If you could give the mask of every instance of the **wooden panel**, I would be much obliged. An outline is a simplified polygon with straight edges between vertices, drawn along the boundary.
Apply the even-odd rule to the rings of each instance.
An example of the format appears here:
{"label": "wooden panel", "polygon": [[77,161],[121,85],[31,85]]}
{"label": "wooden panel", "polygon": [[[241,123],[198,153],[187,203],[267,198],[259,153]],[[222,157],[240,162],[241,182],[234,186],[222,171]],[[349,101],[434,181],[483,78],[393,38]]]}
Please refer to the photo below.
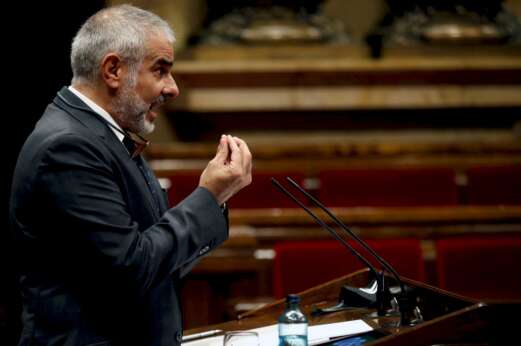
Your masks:
{"label": "wooden panel", "polygon": [[[355,133],[334,131],[313,131],[292,133],[247,133],[242,137],[247,141],[256,161],[271,160],[283,164],[283,160],[302,160],[306,158],[312,158],[323,163],[325,159],[344,159],[343,163],[364,159],[370,162],[375,159],[393,159],[397,160],[414,159],[439,160],[443,162],[453,158],[460,159],[478,160],[484,156],[493,159],[497,156],[513,159],[516,155],[521,156],[521,140],[510,130],[472,130],[446,130],[442,131],[428,130],[374,131],[359,131]],[[216,142],[176,142],[174,143],[153,143],[146,152],[148,158],[154,160],[208,159],[214,156],[216,148]]]}
{"label": "wooden panel", "polygon": [[519,95],[521,80],[520,50],[516,49],[502,49],[497,47],[472,54],[463,49],[447,49],[442,52],[428,49],[414,52],[404,48],[400,54],[389,50],[384,59],[376,60],[368,58],[363,47],[322,45],[301,47],[195,47],[177,60],[174,70],[180,88],[185,90],[177,100],[168,104],[167,109],[197,112],[270,110],[349,109],[419,108],[497,106],[519,106]]}
{"label": "wooden panel", "polygon": [[[441,207],[380,207],[332,208],[333,212],[342,220],[352,225],[414,225],[473,223],[512,223],[521,221],[521,206],[457,206]],[[304,211],[297,209],[270,209],[240,210],[230,210],[231,224],[235,225],[246,224],[260,226],[300,226],[313,225],[314,223]],[[317,214],[327,220],[326,215],[320,211],[314,209]]]}
{"label": "wooden panel", "polygon": [[229,87],[216,89],[207,87],[195,89],[189,89],[182,93],[170,106],[172,111],[188,110],[192,112],[241,112],[298,110],[303,111],[318,110],[375,109],[414,109],[460,107],[521,107],[521,102],[518,96],[521,91],[521,86],[504,84],[481,86],[429,86],[417,85],[407,86],[401,85],[358,87],[328,87],[324,86],[312,87],[300,87],[286,88],[282,87],[256,88]]}

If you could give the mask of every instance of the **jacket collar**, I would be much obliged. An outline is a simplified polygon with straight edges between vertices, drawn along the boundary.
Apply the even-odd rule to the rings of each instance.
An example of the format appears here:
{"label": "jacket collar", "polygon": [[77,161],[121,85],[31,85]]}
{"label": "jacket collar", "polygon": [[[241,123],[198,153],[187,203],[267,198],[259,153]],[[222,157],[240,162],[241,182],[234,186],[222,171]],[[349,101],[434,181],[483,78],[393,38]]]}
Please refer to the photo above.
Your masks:
{"label": "jacket collar", "polygon": [[78,121],[96,133],[99,137],[105,138],[108,133],[112,132],[105,120],[88,106],[65,86],[57,94],[53,102],[57,106],[73,117]]}

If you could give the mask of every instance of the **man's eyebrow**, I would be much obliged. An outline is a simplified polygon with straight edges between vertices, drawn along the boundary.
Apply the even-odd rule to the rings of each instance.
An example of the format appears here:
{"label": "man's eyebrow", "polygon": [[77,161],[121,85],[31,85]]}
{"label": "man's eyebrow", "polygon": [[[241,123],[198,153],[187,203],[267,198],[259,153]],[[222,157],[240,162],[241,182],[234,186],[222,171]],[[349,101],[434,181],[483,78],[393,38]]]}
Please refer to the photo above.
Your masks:
{"label": "man's eyebrow", "polygon": [[161,65],[159,66],[163,66],[172,67],[173,63],[174,62],[165,58],[159,58],[154,62],[154,66]]}

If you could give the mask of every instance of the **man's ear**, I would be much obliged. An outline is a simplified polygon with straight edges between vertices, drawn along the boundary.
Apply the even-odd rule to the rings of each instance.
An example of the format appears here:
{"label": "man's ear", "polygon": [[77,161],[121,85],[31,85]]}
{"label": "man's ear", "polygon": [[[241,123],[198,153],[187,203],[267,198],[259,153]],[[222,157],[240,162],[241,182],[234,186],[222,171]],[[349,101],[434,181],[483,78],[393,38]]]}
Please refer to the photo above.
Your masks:
{"label": "man's ear", "polygon": [[123,63],[121,59],[117,54],[113,53],[108,53],[103,59],[101,63],[101,71],[103,80],[109,88],[117,89],[121,86],[123,70]]}

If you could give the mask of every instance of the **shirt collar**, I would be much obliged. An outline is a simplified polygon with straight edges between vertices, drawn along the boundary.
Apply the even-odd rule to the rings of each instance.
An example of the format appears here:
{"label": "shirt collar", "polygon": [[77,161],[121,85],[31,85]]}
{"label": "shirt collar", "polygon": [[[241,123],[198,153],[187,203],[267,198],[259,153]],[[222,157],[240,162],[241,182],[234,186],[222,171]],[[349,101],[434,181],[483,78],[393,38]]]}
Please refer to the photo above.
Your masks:
{"label": "shirt collar", "polygon": [[123,141],[124,137],[122,129],[108,112],[98,105],[93,101],[72,86],[69,86],[68,89],[84,102],[88,106],[95,112],[111,124],[118,129],[122,131],[121,133],[115,129],[111,126],[109,126],[113,132],[117,137],[121,141]]}

